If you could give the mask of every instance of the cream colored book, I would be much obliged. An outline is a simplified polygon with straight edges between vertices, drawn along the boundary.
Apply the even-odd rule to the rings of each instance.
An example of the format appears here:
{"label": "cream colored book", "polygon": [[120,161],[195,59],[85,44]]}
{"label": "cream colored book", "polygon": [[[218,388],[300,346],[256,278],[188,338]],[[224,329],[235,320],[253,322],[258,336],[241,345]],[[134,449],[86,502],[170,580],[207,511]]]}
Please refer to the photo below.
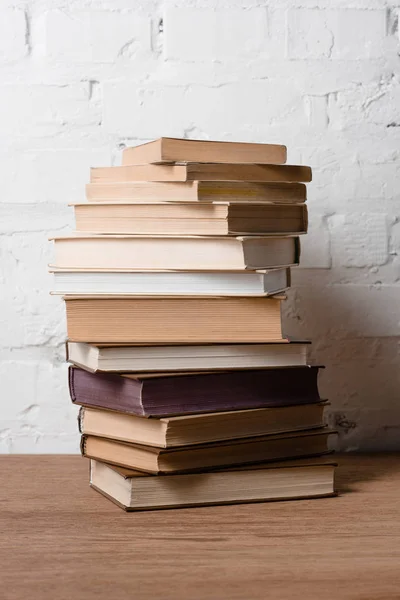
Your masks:
{"label": "cream colored book", "polygon": [[223,164],[187,163],[189,164],[159,165],[138,165],[115,167],[100,167],[91,169],[91,183],[138,181],[178,181],[233,181],[264,182],[311,182],[311,169],[307,166],[284,165],[236,164]]}
{"label": "cream colored book", "polygon": [[208,235],[234,235],[303,234],[307,232],[307,208],[305,204],[292,205],[264,204],[196,203],[150,203],[146,204],[93,202],[73,204],[77,231],[107,234]]}
{"label": "cream colored book", "polygon": [[225,201],[243,203],[252,202],[275,203],[303,203],[306,199],[306,186],[301,183],[267,183],[206,181],[172,182],[149,182],[143,181],[133,182],[98,183],[86,184],[86,197],[89,202],[96,201],[116,202],[120,201],[139,202],[202,202]]}
{"label": "cream colored book", "polygon": [[163,137],[153,141],[133,147],[126,148],[123,152],[122,159],[123,165],[174,162],[237,163],[244,163],[281,164],[286,162],[287,150],[285,145],[253,143],[195,140]]}
{"label": "cream colored book", "polygon": [[197,414],[157,418],[149,418],[96,408],[81,408],[79,416],[80,431],[84,434],[108,438],[125,442],[168,448],[215,442],[224,440],[244,438],[324,427],[323,416],[325,402],[290,406]]}
{"label": "cream colored book", "polygon": [[157,344],[228,343],[284,342],[281,325],[281,300],[277,298],[219,298],[121,297],[77,297],[65,296],[68,337],[70,341],[97,343]]}
{"label": "cream colored book", "polygon": [[90,460],[90,486],[126,511],[176,508],[181,507],[288,500],[329,497],[335,495],[334,478],[336,463],[322,458],[314,458],[274,463],[265,463],[244,467],[232,467],[228,469],[210,471],[202,473],[159,476],[115,466],[95,460]]}
{"label": "cream colored book", "polygon": [[231,271],[267,269],[292,266],[299,263],[300,246],[298,237],[265,237],[253,236],[249,237],[187,236],[165,236],[93,235],[84,233],[68,236],[55,238],[55,268],[98,269],[166,270],[187,271]]}
{"label": "cream colored book", "polygon": [[93,345],[68,341],[66,347],[67,354],[66,359],[71,363],[78,365],[91,372],[103,371],[104,372],[131,373],[138,377],[143,377],[148,373],[174,374],[178,372],[201,372],[236,369],[282,368],[303,366],[307,365],[307,350],[309,346],[309,342],[273,343],[266,344],[258,343],[249,344],[175,345],[147,346],[121,346]]}

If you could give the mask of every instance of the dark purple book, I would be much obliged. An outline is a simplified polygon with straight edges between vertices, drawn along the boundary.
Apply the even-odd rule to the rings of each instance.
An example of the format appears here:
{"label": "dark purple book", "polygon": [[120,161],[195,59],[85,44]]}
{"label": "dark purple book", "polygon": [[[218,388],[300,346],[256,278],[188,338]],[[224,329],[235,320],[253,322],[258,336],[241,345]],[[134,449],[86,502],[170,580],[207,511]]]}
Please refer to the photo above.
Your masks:
{"label": "dark purple book", "polygon": [[202,374],[188,374],[177,376],[165,376],[134,379],[115,374],[93,373],[74,367],[69,367],[69,384],[72,401],[79,405],[101,408],[149,417],[156,417],[186,414],[285,406],[320,402],[317,384],[318,367],[301,367],[258,370],[240,370]]}

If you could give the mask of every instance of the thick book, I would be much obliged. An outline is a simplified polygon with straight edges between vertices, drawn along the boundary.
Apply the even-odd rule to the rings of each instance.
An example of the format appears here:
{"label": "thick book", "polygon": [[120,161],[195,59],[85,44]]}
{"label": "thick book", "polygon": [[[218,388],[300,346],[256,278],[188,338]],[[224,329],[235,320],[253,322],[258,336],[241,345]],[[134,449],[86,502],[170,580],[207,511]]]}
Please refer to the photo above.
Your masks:
{"label": "thick book", "polygon": [[320,428],[324,426],[323,417],[325,403],[296,406],[206,413],[147,419],[136,415],[131,415],[95,408],[81,407],[79,415],[79,428],[81,433],[126,442],[162,448],[170,448],[196,445],[200,444],[283,433]]}
{"label": "thick book", "polygon": [[88,201],[105,201],[154,202],[167,201],[171,203],[176,202],[200,202],[205,203],[220,200],[242,203],[252,202],[275,203],[303,203],[306,199],[306,185],[301,183],[268,183],[246,182],[223,182],[219,181],[211,182],[198,181],[182,182],[149,182],[143,181],[133,182],[98,183],[86,184],[86,197]]}
{"label": "thick book", "polygon": [[308,457],[321,455],[328,452],[328,438],[332,431],[326,428],[319,428],[300,432],[272,435],[213,443],[181,448],[170,448],[162,449],[151,446],[129,443],[83,434],[81,442],[81,451],[83,456],[137,470],[153,473],[164,473],[193,472],[220,467]]}
{"label": "thick book", "polygon": [[281,323],[281,300],[276,297],[267,298],[203,297],[104,297],[100,296],[88,297],[65,296],[68,338],[72,341],[95,343],[159,344],[224,343],[242,343],[286,341],[283,337]]}
{"label": "thick book", "polygon": [[188,164],[160,165],[140,165],[91,168],[90,183],[138,181],[178,181],[241,181],[275,183],[310,182],[312,178],[310,167],[294,165],[233,164],[189,163]]}
{"label": "thick book", "polygon": [[75,220],[77,231],[105,234],[117,234],[196,235],[256,235],[280,234],[285,235],[306,233],[308,224],[307,215],[307,206],[303,204],[286,205],[276,204],[233,204],[221,202],[204,204],[206,203],[115,203],[74,203]]}
{"label": "thick book", "polygon": [[286,162],[287,154],[287,146],[272,144],[195,140],[163,137],[153,141],[133,147],[125,148],[122,154],[122,165],[177,162],[238,163],[282,164]]}
{"label": "thick book", "polygon": [[264,272],[243,271],[239,272],[218,272],[132,271],[118,271],[50,269],[53,274],[53,294],[76,295],[82,294],[93,295],[125,295],[188,296],[194,295],[219,296],[264,296],[275,295],[286,290],[290,287],[290,269],[274,269]]}
{"label": "thick book", "polygon": [[175,508],[224,504],[247,503],[282,500],[295,500],[335,496],[334,479],[336,463],[320,458],[274,463],[270,463],[191,474],[157,476],[112,465],[94,460],[90,460],[90,483],[91,487],[127,511]]}
{"label": "thick book", "polygon": [[[306,366],[309,342],[297,342],[269,344],[225,344],[201,345],[121,346],[93,345],[68,341],[66,345],[67,361],[91,372],[133,373],[137,376],[146,376],[163,373],[172,375],[177,372],[199,372],[232,369],[264,369]],[[289,385],[295,374],[290,372],[290,377],[286,378]]]}
{"label": "thick book", "polygon": [[299,237],[229,237],[207,236],[199,237],[171,236],[128,236],[79,234],[55,238],[55,267],[60,268],[73,268],[88,269],[92,268],[146,270],[192,270],[207,271],[254,270],[287,267],[298,264],[300,253]]}
{"label": "thick book", "polygon": [[[75,404],[112,410],[146,417],[235,410],[312,404],[320,402],[317,381],[319,367],[276,368],[256,370],[238,370],[200,374],[181,374],[175,377],[162,376],[146,377],[123,376],[107,373],[93,373],[74,367],[69,367],[69,387],[71,399]],[[177,360],[174,367],[180,367]]]}

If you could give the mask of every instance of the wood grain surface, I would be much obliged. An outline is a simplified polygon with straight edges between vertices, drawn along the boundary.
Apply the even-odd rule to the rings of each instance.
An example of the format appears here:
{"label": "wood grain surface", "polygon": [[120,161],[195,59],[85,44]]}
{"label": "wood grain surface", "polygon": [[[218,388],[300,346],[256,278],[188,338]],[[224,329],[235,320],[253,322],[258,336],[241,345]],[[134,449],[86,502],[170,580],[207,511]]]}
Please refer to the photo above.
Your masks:
{"label": "wood grain surface", "polygon": [[151,599],[180,600],[325,599],[387,600],[400,598],[400,455],[381,455],[340,456],[337,483],[341,496],[327,499],[135,513],[126,513],[88,487],[88,461],[77,456],[0,456],[0,600],[134,600]]}

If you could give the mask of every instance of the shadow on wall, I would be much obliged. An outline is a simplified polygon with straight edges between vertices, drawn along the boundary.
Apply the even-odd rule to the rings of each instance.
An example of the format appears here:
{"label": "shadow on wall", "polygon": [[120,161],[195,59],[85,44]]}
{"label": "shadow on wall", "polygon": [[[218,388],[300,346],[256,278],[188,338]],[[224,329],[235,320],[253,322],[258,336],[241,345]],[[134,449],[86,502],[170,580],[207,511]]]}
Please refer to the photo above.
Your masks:
{"label": "shadow on wall", "polygon": [[310,358],[313,363],[327,366],[321,372],[319,383],[321,397],[328,399],[331,404],[327,412],[329,425],[339,432],[337,448],[341,450],[400,450],[400,373],[399,286],[374,286],[351,284],[320,284],[321,271],[298,269],[293,272],[293,286],[284,305],[284,319],[285,333],[294,339],[311,339]]}

